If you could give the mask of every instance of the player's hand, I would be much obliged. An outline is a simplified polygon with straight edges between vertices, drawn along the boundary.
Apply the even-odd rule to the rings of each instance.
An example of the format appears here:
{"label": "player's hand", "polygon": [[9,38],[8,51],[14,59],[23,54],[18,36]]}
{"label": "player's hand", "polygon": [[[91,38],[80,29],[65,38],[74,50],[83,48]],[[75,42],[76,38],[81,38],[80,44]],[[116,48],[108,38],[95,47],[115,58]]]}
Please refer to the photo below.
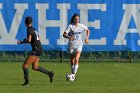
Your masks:
{"label": "player's hand", "polygon": [[74,39],[74,37],[72,36],[68,39],[71,41],[75,40]]}
{"label": "player's hand", "polygon": [[85,44],[89,44],[87,43],[89,42],[87,38],[85,41]]}
{"label": "player's hand", "polygon": [[20,40],[17,40],[17,44],[20,44]]}

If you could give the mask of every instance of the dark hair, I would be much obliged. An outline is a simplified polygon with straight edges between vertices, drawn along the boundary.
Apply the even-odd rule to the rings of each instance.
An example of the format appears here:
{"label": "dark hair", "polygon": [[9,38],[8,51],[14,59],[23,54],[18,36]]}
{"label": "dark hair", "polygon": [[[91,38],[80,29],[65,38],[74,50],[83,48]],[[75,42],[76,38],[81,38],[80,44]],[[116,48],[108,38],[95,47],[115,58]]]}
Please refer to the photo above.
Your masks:
{"label": "dark hair", "polygon": [[27,24],[31,24],[32,22],[32,17],[26,17],[25,20],[26,25]]}
{"label": "dark hair", "polygon": [[73,24],[76,16],[80,17],[79,14],[75,13],[72,17],[70,21],[70,24]]}

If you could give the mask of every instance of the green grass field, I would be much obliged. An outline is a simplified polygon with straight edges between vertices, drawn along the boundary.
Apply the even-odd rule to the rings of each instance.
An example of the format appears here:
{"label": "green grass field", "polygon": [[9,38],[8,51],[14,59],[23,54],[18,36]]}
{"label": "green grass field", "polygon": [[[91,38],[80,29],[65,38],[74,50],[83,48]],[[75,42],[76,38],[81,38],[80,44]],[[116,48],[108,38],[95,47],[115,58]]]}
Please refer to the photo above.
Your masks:
{"label": "green grass field", "polygon": [[101,62],[97,63],[88,63],[84,62],[80,63],[79,69],[77,75],[77,80],[73,82],[67,81],[65,79],[66,74],[70,72],[70,67],[69,63],[65,63],[61,64],[62,63],[57,63],[51,62],[53,63],[48,63],[40,62],[40,66],[42,66],[50,70],[54,70],[55,74],[55,78],[53,83],[51,83],[50,85],[48,76],[43,74],[39,72],[36,72],[31,69],[31,67],[29,68],[30,74],[29,72],[30,80],[30,86],[28,87],[24,87],[20,85],[23,83],[23,78],[22,67],[21,69],[22,62],[16,63],[18,62],[10,62],[12,63],[6,62],[1,62],[0,65],[0,93],[140,93],[140,63],[105,63]]}

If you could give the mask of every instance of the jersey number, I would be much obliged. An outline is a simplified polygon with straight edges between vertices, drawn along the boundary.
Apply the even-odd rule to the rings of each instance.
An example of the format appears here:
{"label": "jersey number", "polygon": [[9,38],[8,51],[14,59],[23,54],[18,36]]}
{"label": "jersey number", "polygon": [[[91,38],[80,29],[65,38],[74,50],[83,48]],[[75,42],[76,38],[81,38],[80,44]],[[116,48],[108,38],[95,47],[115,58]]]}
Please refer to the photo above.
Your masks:
{"label": "jersey number", "polygon": [[39,37],[38,31],[37,33],[35,30],[36,35],[36,39],[39,40],[40,40]]}

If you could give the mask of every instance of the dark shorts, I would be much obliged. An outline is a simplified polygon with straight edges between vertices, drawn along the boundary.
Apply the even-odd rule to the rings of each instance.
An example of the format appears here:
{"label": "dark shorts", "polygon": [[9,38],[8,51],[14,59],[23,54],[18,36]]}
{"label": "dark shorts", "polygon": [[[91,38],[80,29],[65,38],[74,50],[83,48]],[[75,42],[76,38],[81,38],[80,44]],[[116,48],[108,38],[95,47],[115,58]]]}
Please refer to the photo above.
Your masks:
{"label": "dark shorts", "polygon": [[42,51],[32,51],[31,50],[30,55],[39,57],[40,55],[41,57]]}

